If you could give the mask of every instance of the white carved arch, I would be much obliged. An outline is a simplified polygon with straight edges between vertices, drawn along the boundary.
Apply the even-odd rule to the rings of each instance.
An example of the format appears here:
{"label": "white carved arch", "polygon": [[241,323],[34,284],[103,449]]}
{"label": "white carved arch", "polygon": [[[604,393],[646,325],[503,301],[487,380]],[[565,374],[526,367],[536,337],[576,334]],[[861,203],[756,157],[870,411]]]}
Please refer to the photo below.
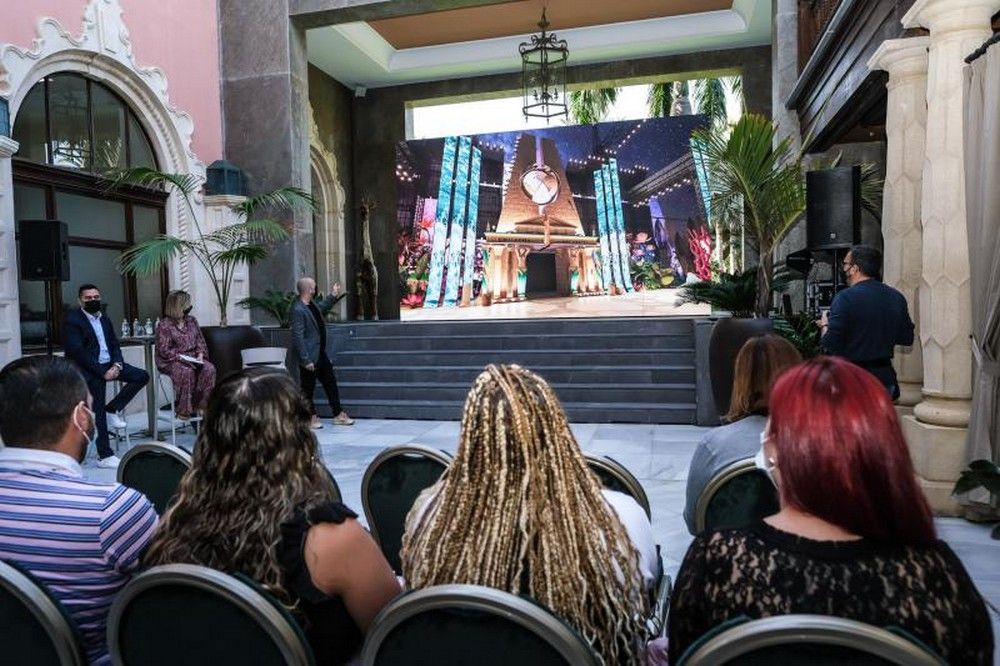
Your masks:
{"label": "white carved arch", "polygon": [[[345,193],[337,175],[337,162],[335,157],[322,140],[318,126],[310,108],[310,159],[312,192],[317,204],[317,209],[313,219],[319,221],[321,227],[313,229],[314,240],[317,244],[317,258],[325,258],[325,265],[316,265],[316,277],[326,290],[338,281],[347,290],[345,235]],[[339,308],[341,318],[345,317],[345,301],[341,300]],[[312,179],[312,174],[316,175],[319,179]]]}
{"label": "white carved arch", "polygon": [[[9,100],[12,127],[22,102],[34,84],[47,75],[64,72],[87,75],[114,90],[133,110],[148,135],[160,169],[172,173],[192,174],[204,181],[205,167],[191,149],[194,125],[191,116],[173,106],[169,100],[166,76],[159,68],[140,67],[135,60],[130,39],[119,0],[90,0],[85,8],[81,32],[74,37],[56,20],[48,17],[39,19],[36,37],[28,49],[0,42],[0,94]],[[190,239],[204,216],[199,191],[194,209],[198,219],[193,221],[187,207],[178,195],[173,194],[166,208],[167,233]],[[189,258],[182,257],[170,267],[170,283],[189,290],[193,283]]]}

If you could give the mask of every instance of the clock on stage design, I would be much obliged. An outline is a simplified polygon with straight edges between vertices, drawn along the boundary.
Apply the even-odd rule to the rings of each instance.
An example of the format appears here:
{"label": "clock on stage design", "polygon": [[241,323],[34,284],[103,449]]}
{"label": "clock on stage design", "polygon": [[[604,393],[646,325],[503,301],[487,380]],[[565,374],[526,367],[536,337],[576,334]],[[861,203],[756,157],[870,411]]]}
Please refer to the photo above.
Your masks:
{"label": "clock on stage design", "polygon": [[521,180],[521,186],[523,190],[534,203],[540,206],[548,205],[557,199],[560,189],[560,182],[558,176],[551,168],[543,164],[535,164],[523,173]]}

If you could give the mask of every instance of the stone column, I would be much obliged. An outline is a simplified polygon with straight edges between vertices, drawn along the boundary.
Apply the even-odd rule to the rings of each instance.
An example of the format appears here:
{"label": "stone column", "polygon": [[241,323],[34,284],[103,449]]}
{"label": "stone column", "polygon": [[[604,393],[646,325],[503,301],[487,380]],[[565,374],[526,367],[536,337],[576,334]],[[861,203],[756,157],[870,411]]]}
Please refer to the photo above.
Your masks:
{"label": "stone column", "polygon": [[923,350],[923,400],[914,407],[914,416],[904,417],[904,428],[919,479],[935,510],[941,513],[956,513],[959,508],[949,493],[963,465],[966,436],[970,410],[972,357],[969,336],[971,329],[970,265],[968,256],[965,195],[963,59],[992,35],[991,18],[1000,8],[1000,0],[917,0],[902,20],[905,29],[924,28],[930,31],[927,94],[927,127],[922,190],[922,269],[919,296],[920,337]]}
{"label": "stone column", "polygon": [[11,156],[18,151],[18,143],[0,134],[0,367],[21,356],[19,305],[19,293],[13,197],[12,167]]}
{"label": "stone column", "polygon": [[886,171],[882,220],[885,282],[899,290],[906,297],[912,317],[917,324],[916,338],[913,347],[896,353],[894,361],[901,393],[898,403],[905,407],[912,407],[920,402],[923,379],[923,361],[920,342],[918,288],[921,282],[922,258],[921,197],[927,123],[927,76],[929,37],[921,36],[885,41],[868,62],[869,69],[886,71],[889,75],[886,128],[887,138]]}

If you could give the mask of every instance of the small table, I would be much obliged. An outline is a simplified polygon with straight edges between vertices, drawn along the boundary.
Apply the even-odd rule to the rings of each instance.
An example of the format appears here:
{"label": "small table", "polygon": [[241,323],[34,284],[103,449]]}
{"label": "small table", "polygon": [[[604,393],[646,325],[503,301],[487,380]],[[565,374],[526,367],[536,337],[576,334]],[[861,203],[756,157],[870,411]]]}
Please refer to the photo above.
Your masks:
{"label": "small table", "polygon": [[158,380],[158,374],[154,359],[155,336],[130,336],[121,338],[121,343],[143,346],[145,368],[150,376],[146,388],[147,410],[147,435],[155,440],[165,441],[159,436],[157,422],[156,387]]}

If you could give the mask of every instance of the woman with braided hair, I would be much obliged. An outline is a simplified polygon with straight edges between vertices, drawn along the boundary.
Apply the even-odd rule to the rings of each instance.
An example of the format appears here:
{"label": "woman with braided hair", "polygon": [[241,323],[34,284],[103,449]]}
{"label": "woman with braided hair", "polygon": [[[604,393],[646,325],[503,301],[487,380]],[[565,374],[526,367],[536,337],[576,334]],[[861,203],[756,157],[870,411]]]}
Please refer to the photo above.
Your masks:
{"label": "woman with braided hair", "polygon": [[606,664],[642,664],[645,644],[646,588],[652,583],[655,554],[650,524],[639,504],[625,494],[602,490],[597,478],[589,469],[556,395],[541,377],[521,367],[490,365],[476,380],[465,402],[458,454],[439,482],[418,499],[410,513],[402,551],[403,575],[412,588],[458,583],[488,586],[516,594],[527,594],[572,624],[602,656]]}

